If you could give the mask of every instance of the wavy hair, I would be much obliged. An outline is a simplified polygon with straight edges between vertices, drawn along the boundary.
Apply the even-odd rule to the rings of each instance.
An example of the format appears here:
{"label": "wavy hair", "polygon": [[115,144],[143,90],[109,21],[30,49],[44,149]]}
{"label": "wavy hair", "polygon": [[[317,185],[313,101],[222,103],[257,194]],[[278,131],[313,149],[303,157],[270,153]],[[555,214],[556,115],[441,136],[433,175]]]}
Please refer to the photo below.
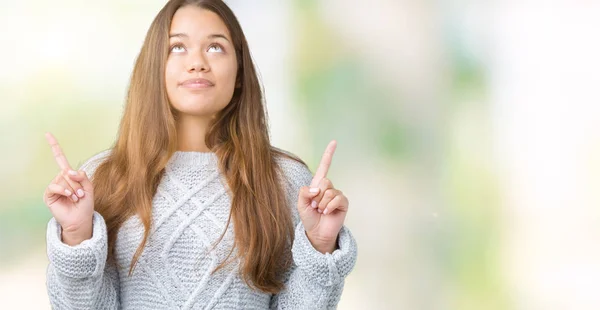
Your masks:
{"label": "wavy hair", "polygon": [[[227,226],[233,221],[234,229],[234,243],[228,257],[213,272],[221,268],[229,262],[234,248],[238,248],[237,255],[243,261],[240,267],[241,276],[249,286],[270,293],[278,293],[284,286],[282,276],[291,266],[291,253],[290,248],[294,232],[290,208],[286,199],[282,172],[277,164],[276,157],[283,156],[303,163],[300,159],[271,146],[268,133],[267,114],[263,104],[263,94],[245,36],[237,19],[228,6],[220,0],[174,0],[168,2],[161,10],[151,24],[133,70],[117,138],[108,157],[97,169],[93,176],[95,192],[95,208],[105,219],[108,232],[108,263],[115,263],[114,250],[118,229],[132,215],[138,215],[145,229],[143,240],[136,251],[129,267],[129,276],[133,272],[149,236],[151,223],[152,200],[170,157],[177,150],[176,115],[168,100],[165,83],[165,66],[168,55],[169,31],[174,14],[181,6],[192,5],[217,13],[230,30],[238,64],[237,80],[239,84],[227,106],[213,118],[205,137],[206,146],[217,155],[219,169],[226,179],[230,190],[231,208]],[[223,240],[224,232],[217,242]]]}

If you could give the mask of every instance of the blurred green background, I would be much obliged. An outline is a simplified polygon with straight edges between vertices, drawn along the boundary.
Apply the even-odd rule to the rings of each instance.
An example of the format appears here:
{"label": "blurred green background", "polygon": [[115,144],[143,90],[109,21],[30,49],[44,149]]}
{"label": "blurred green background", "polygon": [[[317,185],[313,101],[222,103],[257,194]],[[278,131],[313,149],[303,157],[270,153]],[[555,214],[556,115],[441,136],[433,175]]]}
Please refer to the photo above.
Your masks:
{"label": "blurred green background", "polygon": [[[600,43],[595,37],[599,24],[600,4],[589,2],[567,2],[548,5],[540,0],[523,3],[500,1],[400,1],[226,0],[237,15],[246,34],[265,89],[273,144],[301,156],[314,171],[328,140],[338,139],[338,147],[329,176],[351,201],[347,224],[359,243],[359,258],[354,271],[347,279],[339,309],[600,309],[600,298],[595,289],[600,283],[600,194],[600,95],[596,90],[600,82]],[[49,309],[45,286],[45,230],[50,214],[40,197],[58,170],[43,134],[49,130],[57,137],[73,167],[110,146],[115,139],[131,70],[149,24],[166,1],[35,1],[0,2],[0,97],[3,101],[0,116],[0,308]]]}

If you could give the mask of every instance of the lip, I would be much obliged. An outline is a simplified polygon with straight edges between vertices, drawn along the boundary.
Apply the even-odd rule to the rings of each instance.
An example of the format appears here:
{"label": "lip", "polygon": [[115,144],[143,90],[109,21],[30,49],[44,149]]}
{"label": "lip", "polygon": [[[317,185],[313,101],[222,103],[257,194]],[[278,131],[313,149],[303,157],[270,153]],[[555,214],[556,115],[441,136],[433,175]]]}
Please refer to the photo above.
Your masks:
{"label": "lip", "polygon": [[184,81],[180,83],[180,86],[186,88],[206,88],[214,86],[214,83],[207,79],[201,78],[192,78],[194,79],[189,79]]}

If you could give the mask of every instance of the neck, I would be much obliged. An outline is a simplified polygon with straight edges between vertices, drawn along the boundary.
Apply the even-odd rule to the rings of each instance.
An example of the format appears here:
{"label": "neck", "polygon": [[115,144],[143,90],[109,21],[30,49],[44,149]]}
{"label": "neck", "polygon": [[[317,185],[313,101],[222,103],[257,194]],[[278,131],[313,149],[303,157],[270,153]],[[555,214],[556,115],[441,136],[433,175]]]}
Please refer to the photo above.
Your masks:
{"label": "neck", "polygon": [[209,118],[198,117],[186,115],[181,115],[177,122],[178,148],[176,148],[180,151],[208,152],[212,151],[206,146],[205,138],[210,122]]}

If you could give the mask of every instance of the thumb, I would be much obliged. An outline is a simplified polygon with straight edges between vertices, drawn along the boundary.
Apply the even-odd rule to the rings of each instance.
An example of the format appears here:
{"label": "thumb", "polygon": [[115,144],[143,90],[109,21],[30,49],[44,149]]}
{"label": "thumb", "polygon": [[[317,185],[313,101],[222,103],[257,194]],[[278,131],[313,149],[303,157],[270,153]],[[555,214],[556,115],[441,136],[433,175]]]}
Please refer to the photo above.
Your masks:
{"label": "thumb", "polygon": [[68,174],[71,179],[80,183],[85,191],[91,193],[93,193],[93,185],[89,179],[85,171],[77,171],[77,175],[74,175]]}
{"label": "thumb", "polygon": [[319,194],[320,190],[318,187],[312,188],[311,188],[307,186],[303,186],[302,188],[301,186],[299,193],[298,202],[300,205],[309,206],[313,198]]}

